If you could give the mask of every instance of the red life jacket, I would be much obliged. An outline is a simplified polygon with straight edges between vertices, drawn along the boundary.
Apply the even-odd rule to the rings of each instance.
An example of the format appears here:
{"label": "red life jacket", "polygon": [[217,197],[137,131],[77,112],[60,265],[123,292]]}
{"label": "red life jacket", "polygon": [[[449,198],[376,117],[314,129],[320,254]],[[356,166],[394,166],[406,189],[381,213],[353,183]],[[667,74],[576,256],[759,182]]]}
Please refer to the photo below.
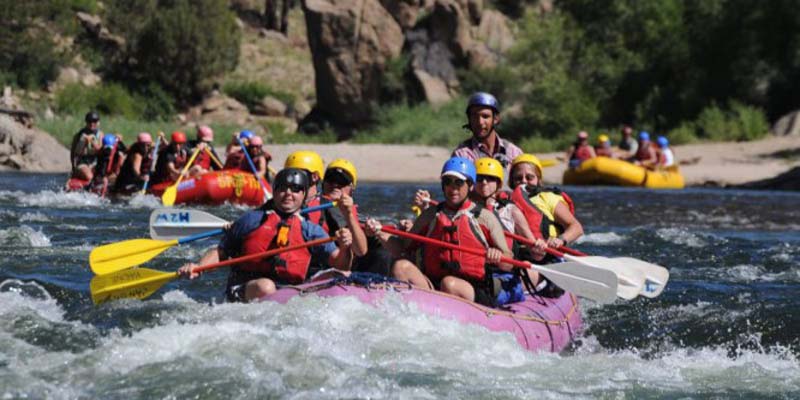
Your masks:
{"label": "red life jacket", "polygon": [[[275,211],[266,211],[263,223],[256,229],[247,235],[243,242],[241,254],[245,255],[257,253],[276,248],[305,243],[301,227],[302,218],[297,215],[291,215],[285,221]],[[284,283],[296,284],[305,281],[311,259],[311,254],[307,248],[302,248],[270,257],[269,259],[254,260],[239,264],[241,270],[252,272],[261,272],[270,277],[276,277]]]}
{"label": "red life jacket", "polygon": [[[315,211],[305,215],[306,219],[315,224],[319,225],[322,218],[322,211]],[[304,207],[307,208],[317,206],[321,204],[321,196],[315,196],[307,201]]]}
{"label": "red life jacket", "polygon": [[650,151],[651,147],[650,143],[645,144],[647,145],[640,145],[635,155],[635,160],[642,161],[650,160]]}
{"label": "red life jacket", "polygon": [[[227,157],[223,169],[239,169],[242,161],[246,161],[243,153],[240,149],[240,151],[230,154]],[[249,167],[248,170],[249,172]]]}
{"label": "red life jacket", "polygon": [[574,203],[570,197],[564,192],[556,188],[536,188],[537,192],[532,194],[528,193],[525,185],[518,185],[515,189],[512,195],[512,200],[522,212],[526,219],[530,227],[532,232],[537,239],[547,239],[551,236],[550,227],[554,226],[558,235],[564,231],[564,227],[558,225],[554,219],[546,218],[544,214],[533,203],[530,198],[541,192],[552,192],[561,196],[567,204],[571,213],[574,215]]}
{"label": "red life jacket", "polygon": [[193,164],[201,167],[206,170],[210,169],[211,165],[211,157],[208,151],[202,149],[197,155]]}
{"label": "red life jacket", "polygon": [[582,145],[584,146],[577,146],[575,151],[572,156],[572,159],[577,159],[583,161],[587,160],[592,158],[591,147],[587,145]]}
{"label": "red life jacket", "polygon": [[[477,206],[470,210],[471,202],[467,199],[451,220],[442,210],[445,203],[437,204],[437,212],[428,229],[427,236],[431,238],[465,247],[487,249],[489,245],[486,234],[476,219],[480,212],[481,207]],[[448,275],[454,275],[472,281],[482,281],[486,275],[485,257],[440,247],[429,244],[423,244],[423,258],[425,273],[431,279],[437,281]]]}

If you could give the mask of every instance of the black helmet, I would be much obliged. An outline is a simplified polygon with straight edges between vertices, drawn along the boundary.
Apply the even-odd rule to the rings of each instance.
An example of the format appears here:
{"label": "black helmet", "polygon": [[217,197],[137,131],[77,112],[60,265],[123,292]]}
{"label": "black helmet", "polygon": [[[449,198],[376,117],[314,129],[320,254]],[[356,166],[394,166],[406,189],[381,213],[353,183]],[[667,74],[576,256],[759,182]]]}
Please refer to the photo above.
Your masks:
{"label": "black helmet", "polygon": [[308,173],[303,170],[295,168],[285,168],[278,172],[274,178],[273,185],[276,191],[289,185],[297,185],[303,188],[304,192],[308,192],[309,181]]}
{"label": "black helmet", "polygon": [[96,122],[100,120],[100,118],[99,114],[95,111],[91,111],[85,115],[85,122],[89,123],[90,122]]}

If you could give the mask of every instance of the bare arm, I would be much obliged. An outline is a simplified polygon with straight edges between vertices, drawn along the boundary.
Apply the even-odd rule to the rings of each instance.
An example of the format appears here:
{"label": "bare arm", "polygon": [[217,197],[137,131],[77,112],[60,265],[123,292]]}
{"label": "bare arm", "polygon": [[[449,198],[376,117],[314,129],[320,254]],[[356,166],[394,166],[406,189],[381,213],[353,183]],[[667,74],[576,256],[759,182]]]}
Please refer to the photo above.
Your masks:
{"label": "bare arm", "polygon": [[554,214],[555,220],[561,226],[565,227],[565,231],[559,236],[564,239],[554,238],[548,239],[548,246],[553,247],[557,247],[568,244],[565,242],[573,242],[583,235],[583,229],[581,224],[569,210],[568,206],[564,202],[559,202],[555,208]]}

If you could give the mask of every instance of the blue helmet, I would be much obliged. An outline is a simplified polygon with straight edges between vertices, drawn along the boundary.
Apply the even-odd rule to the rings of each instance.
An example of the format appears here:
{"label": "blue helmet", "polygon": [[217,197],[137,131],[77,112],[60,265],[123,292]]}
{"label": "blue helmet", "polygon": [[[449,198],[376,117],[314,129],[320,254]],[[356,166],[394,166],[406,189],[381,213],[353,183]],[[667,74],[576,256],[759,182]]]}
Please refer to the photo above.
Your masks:
{"label": "blue helmet", "polygon": [[646,131],[641,131],[638,136],[638,139],[644,141],[649,141],[650,139],[649,133]]}
{"label": "blue helmet", "polygon": [[107,133],[103,136],[102,143],[104,147],[113,147],[116,143],[117,141],[117,137],[112,133]]}
{"label": "blue helmet", "polygon": [[667,147],[669,144],[669,142],[667,138],[663,136],[658,136],[656,141],[659,146],[662,147]]}
{"label": "blue helmet", "polygon": [[242,139],[249,139],[253,137],[254,136],[253,132],[252,132],[248,130],[244,130],[239,133],[239,138]]}
{"label": "blue helmet", "polygon": [[452,157],[446,161],[442,168],[440,176],[450,175],[454,175],[460,178],[470,181],[471,183],[475,183],[477,179],[477,175],[474,163],[468,159],[461,157]]}
{"label": "blue helmet", "polygon": [[475,106],[479,106],[492,108],[495,113],[499,113],[500,107],[499,103],[496,98],[492,95],[488,93],[484,92],[477,92],[472,94],[469,98],[468,103],[466,109],[466,114],[469,115],[469,111],[470,107]]}

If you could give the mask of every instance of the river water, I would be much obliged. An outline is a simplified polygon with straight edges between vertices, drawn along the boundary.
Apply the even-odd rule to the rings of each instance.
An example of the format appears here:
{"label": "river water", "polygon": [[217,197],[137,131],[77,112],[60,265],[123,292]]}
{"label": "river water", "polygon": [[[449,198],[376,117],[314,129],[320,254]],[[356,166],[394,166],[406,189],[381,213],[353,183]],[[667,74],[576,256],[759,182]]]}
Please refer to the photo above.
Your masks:
{"label": "river water", "polygon": [[[636,257],[669,267],[670,284],[660,297],[598,305],[585,300],[581,303],[586,329],[569,349],[559,354],[535,354],[521,350],[512,336],[419,314],[413,306],[390,299],[377,309],[348,298],[321,299],[310,295],[286,304],[225,304],[220,300],[226,271],[214,271],[195,281],[175,280],[146,301],[126,300],[93,307],[89,294],[88,254],[96,245],[148,236],[148,215],[160,202],[149,196],[112,202],[87,194],[62,193],[63,175],[3,174],[0,178],[0,398],[300,398],[512,398],[517,399],[636,398],[800,398],[800,194],[703,189],[667,191],[609,188],[569,188],[587,234],[575,247],[594,255]],[[408,215],[408,200],[419,185],[363,183],[355,196],[362,214],[389,218]],[[214,242],[208,241],[171,248],[145,266],[168,272],[199,255]],[[231,220],[246,209],[224,206],[205,210]],[[437,193],[436,186],[421,185]]]}

